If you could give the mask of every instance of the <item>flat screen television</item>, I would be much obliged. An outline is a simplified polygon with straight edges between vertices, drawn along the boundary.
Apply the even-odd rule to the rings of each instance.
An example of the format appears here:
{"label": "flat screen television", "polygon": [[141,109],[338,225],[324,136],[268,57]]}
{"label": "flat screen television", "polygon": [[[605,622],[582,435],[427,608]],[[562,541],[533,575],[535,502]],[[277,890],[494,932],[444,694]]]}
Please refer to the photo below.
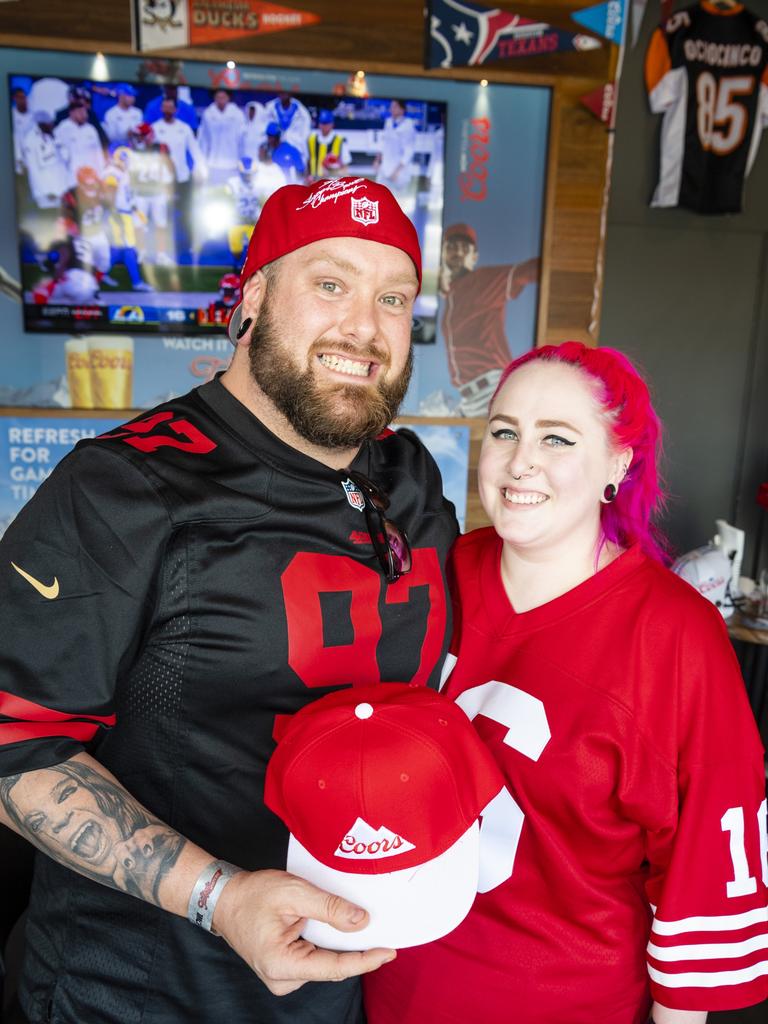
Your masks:
{"label": "flat screen television", "polygon": [[27,331],[192,334],[220,332],[239,296],[237,278],[251,230],[266,199],[279,185],[347,174],[375,179],[390,185],[418,231],[424,256],[424,282],[414,315],[414,342],[431,343],[436,335],[437,285],[443,205],[445,104],[402,97],[365,98],[243,89],[225,89],[28,76],[9,74],[24,326]]}

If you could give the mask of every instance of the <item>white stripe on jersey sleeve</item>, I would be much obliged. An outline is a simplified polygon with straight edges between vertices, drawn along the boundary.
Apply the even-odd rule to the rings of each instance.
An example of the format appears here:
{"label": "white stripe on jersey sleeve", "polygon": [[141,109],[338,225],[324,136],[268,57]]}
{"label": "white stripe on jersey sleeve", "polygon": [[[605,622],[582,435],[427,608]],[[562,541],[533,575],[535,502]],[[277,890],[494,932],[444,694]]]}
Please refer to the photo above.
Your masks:
{"label": "white stripe on jersey sleeve", "polygon": [[682,944],[670,946],[658,946],[650,941],[647,948],[648,954],[657,960],[671,962],[686,960],[726,959],[741,957],[759,950],[768,950],[768,935],[758,935],[740,941],[716,943],[704,943]]}
{"label": "white stripe on jersey sleeve", "polygon": [[726,931],[737,930],[761,923],[768,924],[768,907],[761,907],[740,914],[708,916],[695,916],[673,921],[665,921],[655,918],[653,922],[652,931],[659,935],[677,935],[692,931]]}
{"label": "white stripe on jersey sleeve", "polygon": [[676,974],[665,973],[649,966],[648,970],[650,978],[659,985],[668,988],[687,988],[692,987],[711,988],[742,984],[753,981],[768,974],[768,960],[738,970],[705,972],[691,972]]}

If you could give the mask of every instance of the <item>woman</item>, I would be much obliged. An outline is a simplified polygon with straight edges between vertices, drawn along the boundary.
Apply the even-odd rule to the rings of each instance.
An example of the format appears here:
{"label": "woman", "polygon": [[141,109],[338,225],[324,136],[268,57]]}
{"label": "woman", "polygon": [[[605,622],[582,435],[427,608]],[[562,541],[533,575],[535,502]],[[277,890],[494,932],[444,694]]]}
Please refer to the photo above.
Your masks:
{"label": "woman", "polygon": [[656,1024],[704,1024],[708,1011],[750,1005],[768,996],[768,915],[763,752],[722,619],[715,608],[664,567],[664,543],[651,524],[661,502],[657,466],[661,432],[646,387],[627,359],[617,352],[571,342],[530,352],[507,367],[492,403],[479,463],[479,494],[493,526],[462,537],[454,548],[455,664],[444,690],[465,708],[506,774],[509,792],[484,812],[481,890],[467,919],[440,942],[399,952],[397,959],[366,979],[369,1024],[404,1024],[476,1021],[485,1024],[639,1024],[651,1015]]}

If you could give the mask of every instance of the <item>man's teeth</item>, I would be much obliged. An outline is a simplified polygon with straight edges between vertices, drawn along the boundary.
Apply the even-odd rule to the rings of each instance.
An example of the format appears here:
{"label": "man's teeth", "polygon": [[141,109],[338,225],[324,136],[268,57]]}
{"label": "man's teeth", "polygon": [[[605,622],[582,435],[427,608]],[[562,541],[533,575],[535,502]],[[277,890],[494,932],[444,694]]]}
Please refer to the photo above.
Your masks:
{"label": "man's teeth", "polygon": [[356,376],[365,377],[369,375],[371,364],[370,362],[361,362],[343,358],[334,355],[322,354],[319,357],[320,362],[327,367],[335,371]]}
{"label": "man's teeth", "polygon": [[511,503],[527,505],[534,505],[542,503],[547,500],[547,496],[540,493],[526,493],[512,492],[505,488],[504,493],[505,499]]}

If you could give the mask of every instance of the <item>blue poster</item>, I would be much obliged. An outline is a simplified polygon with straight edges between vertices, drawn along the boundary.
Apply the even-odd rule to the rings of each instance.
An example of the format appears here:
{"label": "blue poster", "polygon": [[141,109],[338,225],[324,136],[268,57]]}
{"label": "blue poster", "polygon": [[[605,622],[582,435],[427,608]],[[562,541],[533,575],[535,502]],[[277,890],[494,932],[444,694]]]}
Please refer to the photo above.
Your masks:
{"label": "blue poster", "polygon": [[98,436],[116,425],[116,419],[104,419],[64,417],[20,417],[0,416],[0,536],[56,465],[81,438]]}

